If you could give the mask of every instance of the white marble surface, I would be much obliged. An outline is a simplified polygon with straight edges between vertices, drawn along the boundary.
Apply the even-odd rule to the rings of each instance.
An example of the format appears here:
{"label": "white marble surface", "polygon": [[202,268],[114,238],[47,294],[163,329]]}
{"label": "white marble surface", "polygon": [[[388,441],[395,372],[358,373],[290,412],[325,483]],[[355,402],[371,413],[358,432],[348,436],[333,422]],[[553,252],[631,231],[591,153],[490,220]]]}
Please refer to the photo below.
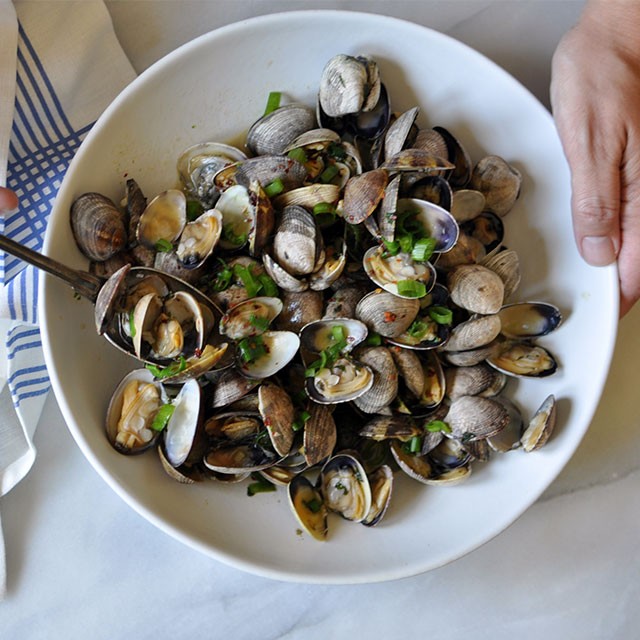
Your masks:
{"label": "white marble surface", "polygon": [[[38,459],[28,477],[1,501],[8,567],[8,596],[0,606],[0,638],[14,640],[49,638],[180,638],[198,635],[211,638],[286,638],[407,637],[557,639],[622,639],[639,637],[640,558],[636,552],[640,519],[640,406],[634,401],[638,379],[640,308],[636,308],[622,323],[608,383],[590,429],[571,461],[537,504],[497,538],[462,559],[426,574],[396,582],[357,586],[309,586],[275,582],[245,574],[203,556],[168,537],[127,507],[95,473],[70,437],[53,397],[49,398],[36,435]],[[549,59],[560,36],[579,15],[582,2],[524,1],[517,2],[400,0],[336,2],[234,1],[107,2],[120,41],[138,72],[180,44],[219,25],[261,13],[290,9],[337,7],[387,13],[442,30],[467,43],[501,64],[548,105]]]}

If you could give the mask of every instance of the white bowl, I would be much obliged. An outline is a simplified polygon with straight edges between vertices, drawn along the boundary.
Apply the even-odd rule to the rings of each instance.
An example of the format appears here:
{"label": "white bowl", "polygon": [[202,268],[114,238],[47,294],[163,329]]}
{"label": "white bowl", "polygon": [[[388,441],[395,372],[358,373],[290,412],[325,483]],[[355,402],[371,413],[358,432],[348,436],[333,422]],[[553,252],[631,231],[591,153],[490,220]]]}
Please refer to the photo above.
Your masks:
{"label": "white bowl", "polygon": [[247,498],[245,485],[228,487],[210,482],[185,487],[167,478],[153,453],[132,458],[115,453],[102,433],[105,408],[114,386],[134,362],[115,351],[94,333],[91,304],[75,301],[69,288],[48,276],[41,279],[40,317],[47,362],[57,400],[76,442],[95,469],[126,502],[159,528],[205,554],[244,570],[274,578],[307,582],[350,583],[389,580],[423,572],[458,558],[501,532],[536,500],[570,458],[591,421],[607,374],[617,327],[617,280],[615,268],[593,269],[582,263],[574,247],[570,218],[568,173],[550,114],[514,79],[476,52],[449,37],[409,23],[377,15],[322,11],[288,13],[257,18],[222,28],[185,45],[147,70],[114,101],[90,132],[73,161],[59,193],[46,236],[45,252],[74,267],[87,266],[74,244],[68,221],[70,202],[84,191],[97,191],[117,200],[122,197],[126,176],[135,177],[148,197],[176,183],[175,159],[185,147],[204,140],[241,141],[249,125],[262,113],[268,92],[280,89],[287,99],[313,104],[323,64],[336,53],[371,55],[378,61],[396,111],[420,105],[420,124],[447,126],[466,146],[475,162],[487,152],[503,156],[525,175],[521,198],[506,220],[508,246],[519,251],[524,276],[518,298],[552,301],[562,308],[566,320],[559,330],[541,341],[559,356],[560,372],[547,379],[512,383],[509,394],[530,414],[550,392],[558,397],[559,419],[556,433],[545,449],[530,454],[519,451],[497,456],[477,468],[469,481],[451,488],[426,487],[404,477],[398,477],[391,506],[380,526],[371,529],[332,518],[329,541],[321,543],[299,533],[283,490]]}

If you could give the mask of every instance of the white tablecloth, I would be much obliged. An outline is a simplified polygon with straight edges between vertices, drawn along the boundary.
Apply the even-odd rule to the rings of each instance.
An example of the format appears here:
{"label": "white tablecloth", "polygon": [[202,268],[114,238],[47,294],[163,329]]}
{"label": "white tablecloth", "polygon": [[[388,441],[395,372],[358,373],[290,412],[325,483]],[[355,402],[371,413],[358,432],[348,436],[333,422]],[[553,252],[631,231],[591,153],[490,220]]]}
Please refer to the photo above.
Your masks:
{"label": "white tablecloth", "polygon": [[[90,467],[68,433],[53,397],[49,397],[36,436],[38,457],[28,477],[1,501],[9,577],[7,598],[0,606],[0,638],[14,640],[49,638],[181,638],[198,634],[212,638],[286,638],[409,637],[615,640],[639,637],[640,555],[636,551],[640,521],[640,408],[632,401],[637,395],[640,306],[623,321],[608,383],[592,425],[572,460],[539,502],[499,537],[462,559],[430,573],[392,583],[343,587],[293,585],[257,578],[210,560],[160,532],[125,505]],[[119,40],[137,72],[182,43],[213,28],[255,14],[287,9],[340,7],[386,13],[440,29],[480,50],[514,75],[547,105],[550,55],[562,33],[578,17],[582,2],[413,1],[300,2],[231,0],[221,1],[107,2]]]}

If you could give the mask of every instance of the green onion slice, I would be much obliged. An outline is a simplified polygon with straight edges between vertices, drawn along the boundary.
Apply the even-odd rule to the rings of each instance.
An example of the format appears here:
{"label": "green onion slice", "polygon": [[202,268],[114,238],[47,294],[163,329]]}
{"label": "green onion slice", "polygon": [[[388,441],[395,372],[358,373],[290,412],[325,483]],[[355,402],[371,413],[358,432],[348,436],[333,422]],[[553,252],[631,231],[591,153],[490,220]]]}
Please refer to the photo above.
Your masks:
{"label": "green onion slice", "polygon": [[335,164],[331,164],[325,168],[323,172],[319,175],[319,181],[326,184],[331,182],[336,176],[339,172],[339,168]]}
{"label": "green onion slice", "polygon": [[307,157],[305,152],[303,148],[296,148],[288,152],[288,157],[299,162],[303,164],[307,162]]}
{"label": "green onion slice", "polygon": [[251,497],[259,493],[263,493],[272,492],[276,491],[276,486],[265,478],[260,476],[256,477],[253,473],[251,476],[256,481],[248,485],[247,490],[247,495]]}
{"label": "green onion slice", "polygon": [[187,366],[187,360],[181,355],[179,360],[166,367],[162,368],[152,364],[145,364],[146,368],[153,374],[156,379],[162,379],[170,377],[182,372]]}
{"label": "green onion slice", "polygon": [[281,92],[274,91],[269,93],[267,102],[264,114],[265,116],[272,112],[276,110],[280,107],[281,97]]}
{"label": "green onion slice", "polygon": [[204,208],[200,202],[196,200],[188,200],[186,204],[186,212],[187,220],[191,222],[197,219],[203,212]]}
{"label": "green onion slice", "polygon": [[451,325],[453,318],[453,314],[452,310],[446,307],[438,305],[434,305],[430,307],[429,306],[428,311],[429,315],[436,323],[444,325]]}
{"label": "green onion slice", "polygon": [[265,194],[269,197],[273,197],[280,194],[285,190],[285,186],[281,178],[277,178],[266,185],[264,189]]}
{"label": "green onion slice", "polygon": [[421,261],[419,262],[427,261],[432,255],[435,249],[436,241],[434,238],[422,238],[416,241],[411,252],[411,256],[414,261]]}
{"label": "green onion slice", "polygon": [[268,328],[269,324],[269,319],[262,316],[258,316],[254,314],[250,314],[249,322],[252,326],[260,331],[264,331]]}
{"label": "green onion slice", "polygon": [[436,432],[451,433],[451,429],[445,421],[439,420],[433,420],[424,425],[424,430],[431,432]]}
{"label": "green onion slice", "polygon": [[258,281],[262,289],[263,295],[271,297],[278,297],[279,294],[278,289],[276,284],[272,278],[266,274],[262,274],[258,276]]}
{"label": "green onion slice", "polygon": [[240,358],[246,364],[255,361],[268,352],[261,336],[258,335],[242,339],[237,345]]}
{"label": "green onion slice", "polygon": [[234,275],[241,280],[250,298],[255,297],[259,292],[261,288],[261,284],[253,275],[248,267],[239,264],[235,264],[233,270]]}
{"label": "green onion slice", "polygon": [[155,416],[153,420],[151,425],[151,429],[155,431],[161,431],[165,428],[174,412],[175,406],[171,404],[165,404],[160,407]]}
{"label": "green onion slice", "polygon": [[322,506],[322,502],[319,498],[314,498],[308,501],[303,501],[303,503],[307,509],[313,513],[317,513],[321,510]]}
{"label": "green onion slice", "polygon": [[223,238],[230,243],[237,247],[244,245],[247,241],[248,235],[247,233],[236,234],[234,230],[233,225],[229,224],[223,226],[222,233]]}
{"label": "green onion slice", "polygon": [[382,343],[382,336],[379,334],[374,332],[370,332],[366,340],[366,344],[370,346],[380,346]]}
{"label": "green onion slice", "polygon": [[136,328],[134,320],[134,312],[133,310],[129,312],[129,333],[131,338],[134,338],[136,334]]}
{"label": "green onion slice", "polygon": [[163,253],[167,253],[173,251],[173,244],[169,241],[165,239],[159,239],[155,244],[156,251]]}
{"label": "green onion slice", "polygon": [[423,297],[426,293],[426,287],[423,282],[412,280],[402,280],[397,282],[397,290],[399,295],[414,298]]}
{"label": "green onion slice", "polygon": [[336,211],[335,206],[328,202],[321,202],[314,205],[313,210],[313,214],[315,215],[328,214],[335,215]]}

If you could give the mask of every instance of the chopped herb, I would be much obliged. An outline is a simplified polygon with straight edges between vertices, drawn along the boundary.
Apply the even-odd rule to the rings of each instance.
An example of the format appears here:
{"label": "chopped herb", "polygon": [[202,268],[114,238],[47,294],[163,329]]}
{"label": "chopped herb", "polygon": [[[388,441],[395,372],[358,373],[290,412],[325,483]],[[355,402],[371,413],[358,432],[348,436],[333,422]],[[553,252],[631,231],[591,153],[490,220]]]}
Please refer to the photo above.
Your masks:
{"label": "chopped herb", "polygon": [[186,212],[187,220],[192,221],[196,220],[203,212],[204,208],[200,202],[196,200],[188,200],[186,204]]}
{"label": "chopped herb", "polygon": [[465,432],[462,436],[460,440],[461,444],[465,444],[475,439],[475,434],[471,432]]}
{"label": "chopped herb", "polygon": [[327,155],[337,160],[344,160],[347,155],[346,151],[343,146],[339,143],[331,142],[327,149]]}
{"label": "chopped herb", "polygon": [[151,429],[155,431],[161,431],[165,428],[175,409],[175,406],[171,404],[165,404],[160,407],[155,416],[153,420],[151,425]]}
{"label": "chopped herb", "polygon": [[173,244],[169,241],[165,239],[159,239],[155,244],[156,251],[163,253],[170,253],[173,249]]}
{"label": "chopped herb", "polygon": [[280,194],[285,190],[285,186],[281,178],[277,178],[265,186],[264,189],[265,194],[269,197],[273,197]]}
{"label": "chopped herb", "polygon": [[300,413],[297,418],[292,424],[292,428],[294,431],[298,431],[304,428],[305,424],[309,420],[311,416],[309,412],[305,410]]}
{"label": "chopped herb", "polygon": [[328,202],[321,202],[314,205],[313,210],[314,215],[330,214],[334,217],[336,210],[334,205]]}
{"label": "chopped herb", "polygon": [[326,167],[319,177],[320,182],[327,184],[331,182],[339,173],[339,168],[335,164],[331,164]]}
{"label": "chopped herb", "polygon": [[276,110],[280,107],[281,97],[281,92],[274,91],[269,93],[267,102],[264,114],[265,116]]}
{"label": "chopped herb", "polygon": [[385,248],[388,255],[393,256],[397,255],[400,251],[400,243],[397,241],[391,241],[383,240],[383,244]]}
{"label": "chopped herb", "polygon": [[243,363],[247,364],[255,361],[268,352],[261,336],[253,336],[251,337],[245,338],[238,342],[238,349],[239,355]]}
{"label": "chopped herb", "polygon": [[216,278],[213,283],[212,287],[214,291],[218,292],[226,290],[230,286],[233,276],[233,272],[231,268],[227,265],[225,261],[220,258],[218,259],[222,266],[221,270],[217,273]]}
{"label": "chopped herb", "polygon": [[251,474],[251,477],[256,481],[248,485],[247,490],[247,495],[251,497],[259,493],[273,492],[276,491],[276,486],[265,478],[256,474]]}
{"label": "chopped herb", "polygon": [[317,513],[321,510],[322,506],[322,501],[319,499],[314,497],[314,498],[308,501],[303,501],[304,506],[313,513]]}
{"label": "chopped herb", "polygon": [[405,253],[411,253],[414,245],[412,236],[408,234],[403,234],[396,239],[399,244],[401,252],[402,251]]}
{"label": "chopped herb", "polygon": [[79,300],[83,297],[76,291],[74,291],[73,296],[75,300]]}
{"label": "chopped herb", "polygon": [[435,238],[428,237],[430,238],[423,238],[419,239],[415,242],[411,251],[411,256],[414,261],[424,262],[430,258],[435,250],[436,242]]}
{"label": "chopped herb", "polygon": [[254,314],[250,314],[249,322],[252,326],[260,331],[264,331],[268,328],[269,324],[269,319],[262,316],[258,316]]}
{"label": "chopped herb", "polygon": [[262,291],[265,296],[274,297],[278,297],[278,289],[276,284],[272,278],[266,274],[262,274],[258,276],[258,280],[262,288]]}
{"label": "chopped herb", "polygon": [[136,328],[134,318],[134,312],[133,310],[129,312],[129,319],[128,323],[129,327],[129,334],[131,338],[134,338],[136,334]]}
{"label": "chopped herb", "polygon": [[146,367],[157,379],[162,379],[170,377],[182,372],[187,366],[187,360],[181,355],[179,361],[175,362],[168,366],[163,368],[158,367],[152,364],[147,364]]}
{"label": "chopped herb", "polygon": [[380,334],[374,332],[370,332],[366,340],[366,344],[370,346],[380,346],[382,343],[382,338]]}
{"label": "chopped herb", "polygon": [[242,233],[238,234],[236,233],[232,224],[228,224],[223,226],[222,232],[222,236],[226,241],[235,246],[239,247],[245,244],[248,237],[248,233]]}
{"label": "chopped herb", "polygon": [[451,433],[451,429],[445,421],[439,420],[434,420],[425,424],[424,427],[425,430],[431,432],[436,432]]}
{"label": "chopped herb", "polygon": [[419,298],[426,295],[426,287],[423,282],[412,280],[402,280],[397,282],[397,290],[399,295],[414,298]]}
{"label": "chopped herb", "polygon": [[334,486],[336,487],[335,488],[342,491],[344,495],[348,495],[348,488],[340,481],[338,481]]}
{"label": "chopped herb", "polygon": [[344,325],[334,325],[332,328],[332,339],[336,341],[346,341],[347,335],[346,329]]}
{"label": "chopped herb", "polygon": [[451,325],[453,318],[453,314],[451,310],[443,306],[437,305],[429,307],[428,311],[429,315],[436,323],[444,325]]}
{"label": "chopped herb", "polygon": [[410,336],[417,339],[421,340],[427,332],[429,327],[427,323],[422,320],[418,319],[414,320],[411,325],[407,328],[406,333]]}
{"label": "chopped herb", "polygon": [[248,267],[236,263],[233,268],[234,275],[241,280],[250,298],[255,297],[261,289],[261,284],[253,275]]}
{"label": "chopped herb", "polygon": [[303,148],[296,148],[288,152],[288,157],[299,162],[303,164],[307,162],[307,157],[305,152]]}

